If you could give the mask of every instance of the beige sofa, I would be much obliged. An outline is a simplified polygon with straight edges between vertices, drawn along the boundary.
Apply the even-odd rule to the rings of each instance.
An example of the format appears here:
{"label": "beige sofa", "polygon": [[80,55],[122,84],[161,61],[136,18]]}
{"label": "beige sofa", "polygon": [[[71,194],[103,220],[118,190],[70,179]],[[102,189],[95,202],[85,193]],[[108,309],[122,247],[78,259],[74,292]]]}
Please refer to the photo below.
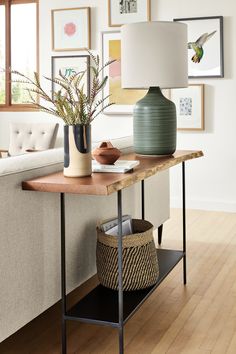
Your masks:
{"label": "beige sofa", "polygon": [[[22,191],[20,182],[42,175],[48,174],[62,169],[63,148],[43,151],[4,159],[0,159],[0,223],[1,227],[0,250],[0,342],[37,316],[60,299],[60,235],[59,194]],[[116,194],[107,197],[93,196],[66,195],[66,228],[67,250],[67,290],[70,291],[96,273],[95,258],[96,236],[95,227],[98,220],[105,219],[116,215]],[[150,178],[146,181],[146,218],[154,223],[156,227],[163,223],[169,216],[169,186],[168,171]],[[123,213],[130,213],[135,217],[140,217],[140,184],[135,185],[123,191]],[[118,139],[112,143],[126,152],[132,149],[130,139]]]}

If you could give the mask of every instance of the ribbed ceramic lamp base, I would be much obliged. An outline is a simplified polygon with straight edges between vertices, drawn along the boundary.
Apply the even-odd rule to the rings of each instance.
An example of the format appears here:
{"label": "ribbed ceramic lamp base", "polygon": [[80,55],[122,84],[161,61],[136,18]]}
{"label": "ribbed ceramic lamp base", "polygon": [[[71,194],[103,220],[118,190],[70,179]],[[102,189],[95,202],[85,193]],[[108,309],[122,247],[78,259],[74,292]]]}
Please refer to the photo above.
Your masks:
{"label": "ribbed ceramic lamp base", "polygon": [[174,153],[176,149],[176,131],[177,127],[176,122],[176,111],[175,104],[163,95],[159,87],[151,87],[144,98],[137,102],[134,108],[134,149],[137,154],[148,155],[170,155]]}

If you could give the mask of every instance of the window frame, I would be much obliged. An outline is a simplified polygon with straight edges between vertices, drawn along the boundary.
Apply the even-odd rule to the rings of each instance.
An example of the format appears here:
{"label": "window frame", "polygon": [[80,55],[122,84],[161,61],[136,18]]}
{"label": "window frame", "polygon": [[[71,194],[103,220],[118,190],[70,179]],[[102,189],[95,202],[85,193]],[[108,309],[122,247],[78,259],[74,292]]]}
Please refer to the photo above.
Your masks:
{"label": "window frame", "polygon": [[6,69],[5,74],[5,93],[6,91],[5,99],[6,99],[4,104],[0,104],[0,112],[3,111],[36,111],[35,105],[31,104],[11,104],[11,75],[10,71],[11,65],[11,5],[18,4],[36,3],[36,70],[39,74],[39,0],[0,0],[0,5],[5,5],[5,17],[6,21],[5,26],[5,69]]}

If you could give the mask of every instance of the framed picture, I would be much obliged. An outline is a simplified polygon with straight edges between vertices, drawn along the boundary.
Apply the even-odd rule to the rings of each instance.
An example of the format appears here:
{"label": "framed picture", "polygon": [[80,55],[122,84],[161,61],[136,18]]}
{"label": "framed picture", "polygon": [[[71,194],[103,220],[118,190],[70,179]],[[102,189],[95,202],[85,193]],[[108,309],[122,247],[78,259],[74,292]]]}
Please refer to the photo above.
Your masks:
{"label": "framed picture", "polygon": [[150,13],[150,0],[108,0],[108,10],[109,26],[119,27],[124,24],[136,22],[141,22],[150,21],[151,16]]}
{"label": "framed picture", "polygon": [[[81,83],[82,86],[84,83],[84,91],[88,96],[90,93],[90,69],[89,71],[90,63],[90,56],[88,55],[78,55],[76,56],[52,56],[51,59],[51,71],[52,79],[58,77],[59,77],[59,70],[65,76],[69,78],[72,75],[81,71],[83,71],[87,70],[86,76],[85,74]],[[52,92],[58,89],[59,91],[60,87],[60,86],[52,82]]]}
{"label": "framed picture", "polygon": [[174,21],[179,21],[188,24],[188,73],[190,78],[199,78],[224,77],[223,46],[223,19],[222,15],[217,17],[184,18],[174,19]]}
{"label": "framed picture", "polygon": [[204,130],[204,84],[190,84],[188,88],[178,89],[174,89],[170,90],[171,92],[171,100],[175,103],[176,107],[177,119],[177,130]]}
{"label": "framed picture", "polygon": [[90,7],[83,7],[80,8],[55,9],[51,11],[52,31],[52,51],[75,51],[82,50],[90,48]]}
{"label": "framed picture", "polygon": [[103,91],[103,98],[110,94],[109,101],[116,103],[104,110],[104,114],[133,114],[133,105],[145,95],[147,91],[146,90],[126,89],[122,89],[121,84],[121,40],[120,31],[114,32],[102,32],[102,59],[104,64],[109,60],[115,59],[116,61],[109,66],[105,68],[104,72],[104,76],[108,76],[108,82]]}

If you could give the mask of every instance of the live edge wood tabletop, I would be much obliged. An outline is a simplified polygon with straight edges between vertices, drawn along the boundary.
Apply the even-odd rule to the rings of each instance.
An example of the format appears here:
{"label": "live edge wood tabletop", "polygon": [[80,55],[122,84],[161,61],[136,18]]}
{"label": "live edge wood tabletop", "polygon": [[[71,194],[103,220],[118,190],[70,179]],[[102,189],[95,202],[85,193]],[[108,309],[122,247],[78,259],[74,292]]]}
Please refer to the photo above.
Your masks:
{"label": "live edge wood tabletop", "polygon": [[139,160],[140,164],[132,171],[124,174],[110,173],[93,173],[92,176],[79,178],[72,178],[64,177],[63,172],[55,173],[45,176],[22,182],[22,189],[27,190],[46,192],[71,193],[74,194],[101,195],[108,195],[125,188],[128,187],[157,173],[170,168],[180,163],[203,156],[203,152],[197,150],[195,151],[181,150],[176,152],[170,156],[160,156],[156,157],[135,155],[134,153],[121,156],[122,160]]}

